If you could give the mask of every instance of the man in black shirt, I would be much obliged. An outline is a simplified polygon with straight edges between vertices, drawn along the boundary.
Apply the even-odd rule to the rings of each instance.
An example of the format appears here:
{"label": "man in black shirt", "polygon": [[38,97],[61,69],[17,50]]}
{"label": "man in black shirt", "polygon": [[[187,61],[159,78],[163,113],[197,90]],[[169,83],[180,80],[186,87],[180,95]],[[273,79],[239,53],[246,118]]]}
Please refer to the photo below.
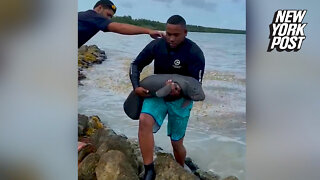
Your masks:
{"label": "man in black shirt", "polygon": [[149,34],[152,38],[156,39],[158,37],[162,37],[163,35],[161,32],[128,24],[112,22],[110,19],[112,18],[116,11],[116,7],[111,1],[107,0],[99,0],[95,5],[93,10],[89,10],[84,12],[78,12],[78,48],[84,44],[91,38],[99,31],[108,32],[112,32],[126,35]]}
{"label": "man in black shirt", "polygon": [[[146,46],[132,63],[130,69],[130,77],[135,93],[140,96],[145,97],[150,96],[148,90],[139,86],[140,74],[144,67],[148,65],[154,60],[154,74],[178,74],[195,78],[201,82],[204,71],[205,61],[203,53],[199,47],[192,41],[186,38],[187,32],[185,19],[178,15],[174,15],[169,18],[166,25],[166,37],[154,40]],[[180,90],[178,86],[169,80],[168,83],[172,83],[172,90],[170,94],[171,97],[161,98],[153,97],[144,99],[143,105],[139,119],[139,143],[145,167],[145,179],[155,179],[155,174],[153,162],[153,156],[154,142],[153,133],[157,132],[166,116],[168,113],[168,121],[167,134],[170,136],[174,154],[176,161],[182,166],[184,166],[186,151],[183,142],[188,121],[193,103],[185,105],[185,98],[180,95]]]}

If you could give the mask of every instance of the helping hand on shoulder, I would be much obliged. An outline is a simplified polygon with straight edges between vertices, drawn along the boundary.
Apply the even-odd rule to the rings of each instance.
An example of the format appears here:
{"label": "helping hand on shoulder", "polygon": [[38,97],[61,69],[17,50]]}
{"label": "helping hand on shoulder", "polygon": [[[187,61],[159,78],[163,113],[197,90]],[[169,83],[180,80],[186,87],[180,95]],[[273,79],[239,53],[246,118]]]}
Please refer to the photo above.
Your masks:
{"label": "helping hand on shoulder", "polygon": [[154,39],[161,38],[165,36],[165,33],[160,31],[155,30],[151,30],[149,33],[150,37],[152,37]]}

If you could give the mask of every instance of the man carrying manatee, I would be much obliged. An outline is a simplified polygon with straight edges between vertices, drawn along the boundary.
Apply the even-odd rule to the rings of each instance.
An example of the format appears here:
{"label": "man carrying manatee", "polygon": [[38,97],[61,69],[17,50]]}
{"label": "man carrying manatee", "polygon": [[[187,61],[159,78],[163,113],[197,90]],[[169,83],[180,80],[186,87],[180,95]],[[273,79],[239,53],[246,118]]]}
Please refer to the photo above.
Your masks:
{"label": "man carrying manatee", "polygon": [[[203,76],[205,64],[205,59],[202,51],[194,42],[185,37],[187,36],[186,22],[182,16],[174,15],[167,20],[166,29],[166,37],[154,40],[146,46],[132,63],[130,69],[130,77],[135,93],[142,97],[146,97],[150,96],[149,90],[139,86],[140,74],[144,67],[148,65],[154,60],[154,74],[178,74],[192,77],[201,82]],[[186,105],[184,105],[185,98],[181,95],[179,86],[169,80],[168,83],[172,83],[172,90],[169,96],[164,98],[153,97],[145,98],[139,119],[139,130],[138,135],[140,148],[142,155],[145,168],[145,172],[144,179],[147,180],[155,179],[156,174],[155,173],[153,161],[154,139],[153,134],[159,130],[167,114],[168,114],[168,122],[167,133],[170,137],[175,159],[182,167],[184,165],[186,154],[186,150],[183,145],[183,141],[185,134],[188,121],[193,103],[192,102]]]}

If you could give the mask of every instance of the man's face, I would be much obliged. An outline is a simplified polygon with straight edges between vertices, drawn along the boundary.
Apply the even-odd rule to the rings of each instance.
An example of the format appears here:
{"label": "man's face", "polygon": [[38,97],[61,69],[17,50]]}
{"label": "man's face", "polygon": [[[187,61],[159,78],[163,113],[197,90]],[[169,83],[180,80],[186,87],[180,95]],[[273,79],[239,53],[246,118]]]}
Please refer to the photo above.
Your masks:
{"label": "man's face", "polygon": [[111,19],[112,18],[114,14],[113,10],[109,9],[110,8],[105,8],[101,6],[98,6],[97,10],[97,14],[98,13],[104,17],[108,19]]}
{"label": "man's face", "polygon": [[171,48],[175,48],[184,41],[185,38],[187,34],[187,30],[181,25],[167,24],[166,27],[166,40],[168,44],[169,44]]}

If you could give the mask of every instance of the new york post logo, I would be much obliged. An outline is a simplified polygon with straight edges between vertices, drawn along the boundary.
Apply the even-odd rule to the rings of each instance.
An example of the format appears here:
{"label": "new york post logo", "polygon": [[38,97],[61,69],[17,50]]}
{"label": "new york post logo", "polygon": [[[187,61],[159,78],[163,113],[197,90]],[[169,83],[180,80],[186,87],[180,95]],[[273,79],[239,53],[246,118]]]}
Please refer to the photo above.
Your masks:
{"label": "new york post logo", "polygon": [[275,47],[278,52],[285,51],[289,52],[291,51],[295,51],[295,52],[300,50],[303,42],[306,38],[305,34],[304,33],[304,29],[307,24],[308,23],[302,23],[303,19],[306,14],[307,10],[279,10],[275,12],[272,24],[270,24],[270,34],[269,38],[270,40],[267,52],[271,52]]}

